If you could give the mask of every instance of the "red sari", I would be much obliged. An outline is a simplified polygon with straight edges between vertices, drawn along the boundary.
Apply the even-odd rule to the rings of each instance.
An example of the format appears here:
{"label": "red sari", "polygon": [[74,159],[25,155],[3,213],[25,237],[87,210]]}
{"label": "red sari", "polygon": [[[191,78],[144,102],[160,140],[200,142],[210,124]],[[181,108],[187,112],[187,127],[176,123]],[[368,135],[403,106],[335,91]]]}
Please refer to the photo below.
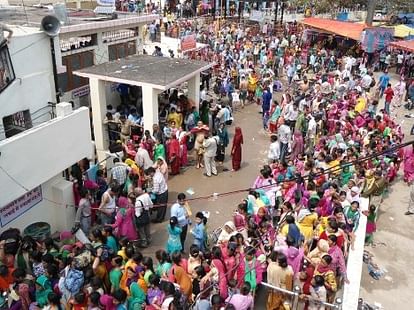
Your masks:
{"label": "red sari", "polygon": [[235,130],[235,135],[233,139],[233,143],[232,150],[231,155],[232,153],[232,167],[234,171],[236,171],[240,169],[241,162],[242,156],[242,150],[241,146],[243,143],[243,137],[242,132],[240,127],[236,127]]}
{"label": "red sari", "polygon": [[178,141],[174,136],[170,141],[169,146],[169,148],[168,157],[171,168],[171,174],[174,175],[179,174],[180,170],[181,161],[180,154],[180,145]]}

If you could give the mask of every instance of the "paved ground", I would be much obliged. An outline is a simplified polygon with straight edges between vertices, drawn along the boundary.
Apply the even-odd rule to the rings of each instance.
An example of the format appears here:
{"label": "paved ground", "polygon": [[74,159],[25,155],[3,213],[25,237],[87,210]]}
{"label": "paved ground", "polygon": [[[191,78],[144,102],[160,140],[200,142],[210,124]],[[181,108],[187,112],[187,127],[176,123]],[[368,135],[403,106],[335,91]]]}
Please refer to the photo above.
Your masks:
{"label": "paved ground", "polygon": [[[412,264],[414,261],[414,240],[412,237],[414,216],[408,216],[404,215],[408,205],[409,197],[409,188],[402,180],[402,167],[398,178],[390,188],[389,195],[384,201],[380,207],[377,225],[377,231],[374,236],[374,240],[377,244],[375,248],[369,246],[365,249],[374,255],[374,260],[379,266],[387,271],[378,281],[373,279],[368,273],[366,264],[364,264],[360,292],[360,297],[372,305],[376,302],[382,305],[383,309],[414,309],[414,306],[410,305],[412,293],[412,283],[414,283],[414,276]],[[403,116],[409,112],[404,107],[397,109],[397,118],[399,122],[403,121],[402,125],[405,135],[405,141],[409,141],[414,139],[410,134],[410,130],[414,120]]]}
{"label": "paved ground", "polygon": [[[170,202],[174,202],[179,192],[184,192],[191,187],[195,193],[191,198],[211,196],[215,193],[222,194],[226,192],[235,191],[241,189],[248,189],[253,183],[256,176],[266,160],[269,136],[261,129],[261,115],[258,113],[259,109],[256,105],[251,104],[240,110],[235,113],[235,121],[233,125],[228,128],[231,141],[233,136],[235,126],[241,126],[244,137],[244,143],[242,151],[242,169],[236,172],[231,172],[231,162],[230,153],[231,145],[229,145],[226,151],[226,158],[223,166],[230,170],[223,172],[223,167],[218,168],[219,171],[218,176],[207,177],[203,176],[204,170],[191,167],[187,169],[178,176],[171,177],[168,183],[169,187],[169,198]],[[210,211],[211,215],[208,223],[209,231],[222,226],[226,221],[231,220],[231,217],[239,202],[247,196],[246,192],[222,196],[224,197],[219,196],[215,201],[212,197],[205,199],[189,202],[194,214],[198,211]],[[153,253],[156,249],[165,247],[167,236],[166,228],[167,222],[160,224],[154,224],[151,228],[153,239],[152,247],[143,251],[146,254]],[[189,236],[186,243],[187,249],[193,240]],[[169,212],[166,213],[168,218]]]}
{"label": "paved ground", "polygon": [[[414,282],[411,264],[414,260],[414,254],[409,250],[414,248],[414,241],[411,237],[413,229],[411,225],[414,216],[408,217],[404,215],[408,202],[409,189],[402,181],[401,172],[399,178],[390,189],[389,195],[384,201],[380,208],[378,222],[378,230],[373,239],[377,242],[381,242],[386,245],[378,244],[375,248],[366,247],[374,256],[375,261],[381,267],[387,270],[383,278],[377,281],[370,277],[364,263],[360,292],[362,298],[371,304],[375,302],[381,303],[384,309],[409,309],[414,308],[409,306],[409,299],[412,293],[410,284]],[[261,128],[261,120],[258,107],[252,104],[235,113],[235,123],[229,128],[230,138],[232,138],[235,126],[241,126],[244,135],[243,158],[242,169],[237,172],[223,172],[221,167],[217,177],[206,178],[202,175],[203,171],[190,167],[179,176],[171,177],[169,182],[170,194],[170,202],[174,201],[179,192],[192,188],[195,193],[193,198],[228,192],[248,188],[253,182],[260,168],[265,163],[269,137]],[[210,231],[224,224],[231,216],[237,205],[246,195],[244,192],[220,197],[216,200],[211,198],[190,202],[193,212],[208,210],[211,214],[208,225]],[[154,224],[151,228],[153,242],[151,247],[143,251],[144,255],[152,256],[157,249],[165,247],[167,236],[166,228],[167,222],[160,224]],[[403,128],[406,135],[406,141],[411,140],[409,133],[414,120],[404,117],[407,112],[403,107],[396,112],[399,122],[403,121]],[[263,291],[258,297],[255,309],[264,309],[264,296]],[[230,145],[227,149],[226,159],[224,166],[231,169],[231,160],[228,155],[230,151]],[[191,237],[189,236],[186,243],[186,251],[191,243]]]}

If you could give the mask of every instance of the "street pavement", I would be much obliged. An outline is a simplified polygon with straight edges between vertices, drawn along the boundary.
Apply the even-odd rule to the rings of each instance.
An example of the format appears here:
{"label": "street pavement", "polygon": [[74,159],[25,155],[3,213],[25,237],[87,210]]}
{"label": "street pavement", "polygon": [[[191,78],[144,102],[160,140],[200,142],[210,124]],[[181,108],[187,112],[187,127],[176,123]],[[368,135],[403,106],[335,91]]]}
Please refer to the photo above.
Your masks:
{"label": "street pavement", "polygon": [[[377,231],[374,235],[374,247],[368,245],[365,249],[374,255],[373,261],[378,264],[378,266],[386,271],[383,276],[378,280],[374,280],[368,273],[367,265],[365,263],[363,268],[360,293],[360,297],[370,304],[378,303],[384,310],[393,309],[414,309],[414,305],[411,305],[412,291],[414,280],[413,264],[414,260],[414,241],[413,237],[414,227],[414,215],[410,216],[404,215],[408,207],[410,187],[403,182],[403,169],[402,164],[397,179],[390,187],[388,195],[379,208],[377,224]],[[405,115],[412,113],[401,107],[393,111],[397,118],[398,123],[402,123],[402,128],[405,135],[404,142],[414,140],[414,136],[410,136],[410,130],[414,122],[414,118],[406,118]],[[392,75],[391,82],[393,86],[397,81],[397,75]],[[380,107],[383,108],[383,101],[380,101]]]}
{"label": "street pavement", "polygon": [[[232,194],[218,197],[214,200],[213,193],[221,194],[242,189],[248,189],[254,181],[260,169],[266,162],[269,135],[262,129],[260,110],[258,106],[253,103],[234,113],[235,121],[228,129],[232,141],[235,126],[241,127],[244,135],[244,140],[241,171],[231,172],[230,144],[226,150],[226,159],[223,166],[229,170],[225,171],[220,166],[218,176],[207,177],[203,176],[203,169],[196,169],[192,166],[184,170],[180,175],[171,177],[168,183],[169,187],[169,201],[174,202],[178,193],[183,192],[190,188],[194,191],[194,195],[186,197],[191,198],[210,196],[210,198],[191,201],[190,205],[194,214],[198,211],[209,211],[211,215],[208,222],[209,232],[223,225],[226,221],[231,220],[232,215],[238,204],[246,196],[246,192]],[[410,307],[411,285],[414,281],[414,275],[411,264],[414,260],[414,241],[412,237],[414,216],[405,216],[404,213],[407,209],[409,196],[409,188],[402,180],[402,168],[398,178],[390,188],[389,193],[380,207],[377,224],[378,230],[374,236],[376,246],[365,248],[373,254],[376,263],[387,271],[381,279],[375,280],[369,275],[365,263],[363,269],[360,293],[362,298],[371,304],[380,303],[384,309],[414,309]],[[152,242],[151,247],[142,250],[144,255],[154,256],[156,249],[165,248],[168,235],[166,229],[168,222],[151,225]],[[402,106],[394,112],[406,135],[405,140],[408,141],[414,138],[409,135],[414,120],[403,116],[410,113]],[[265,309],[265,293],[263,288],[256,297],[255,309]],[[187,253],[193,238],[188,234],[185,249]],[[392,84],[396,83],[396,76],[392,75]],[[383,99],[378,107],[383,108]],[[168,209],[166,220],[170,217]]]}

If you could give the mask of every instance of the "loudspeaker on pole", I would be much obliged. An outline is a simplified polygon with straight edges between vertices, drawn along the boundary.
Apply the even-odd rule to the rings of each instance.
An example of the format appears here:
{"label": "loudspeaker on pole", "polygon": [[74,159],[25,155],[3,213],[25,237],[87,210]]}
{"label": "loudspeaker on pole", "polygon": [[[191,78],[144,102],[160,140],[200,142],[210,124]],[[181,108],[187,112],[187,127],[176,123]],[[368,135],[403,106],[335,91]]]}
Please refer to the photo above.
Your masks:
{"label": "loudspeaker on pole", "polygon": [[48,36],[53,37],[58,35],[60,31],[61,25],[61,24],[60,20],[56,17],[52,15],[48,15],[43,18],[41,22],[41,28]]}

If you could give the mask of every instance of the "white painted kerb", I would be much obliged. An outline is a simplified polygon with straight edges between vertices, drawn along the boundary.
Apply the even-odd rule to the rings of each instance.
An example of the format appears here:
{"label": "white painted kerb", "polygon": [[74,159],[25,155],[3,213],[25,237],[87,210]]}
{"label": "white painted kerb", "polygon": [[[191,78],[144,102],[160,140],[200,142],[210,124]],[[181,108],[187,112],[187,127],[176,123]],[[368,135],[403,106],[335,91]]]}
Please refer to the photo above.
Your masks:
{"label": "white painted kerb", "polygon": [[[365,215],[361,214],[357,231],[356,230],[355,237],[354,250],[349,249],[349,253],[347,263],[347,273],[350,283],[344,285],[343,303],[342,310],[356,310],[358,306],[359,292],[360,292],[361,276],[363,264],[363,256],[366,232],[367,217]],[[368,210],[369,206],[369,198],[361,198],[360,203],[360,208],[361,212]]]}

